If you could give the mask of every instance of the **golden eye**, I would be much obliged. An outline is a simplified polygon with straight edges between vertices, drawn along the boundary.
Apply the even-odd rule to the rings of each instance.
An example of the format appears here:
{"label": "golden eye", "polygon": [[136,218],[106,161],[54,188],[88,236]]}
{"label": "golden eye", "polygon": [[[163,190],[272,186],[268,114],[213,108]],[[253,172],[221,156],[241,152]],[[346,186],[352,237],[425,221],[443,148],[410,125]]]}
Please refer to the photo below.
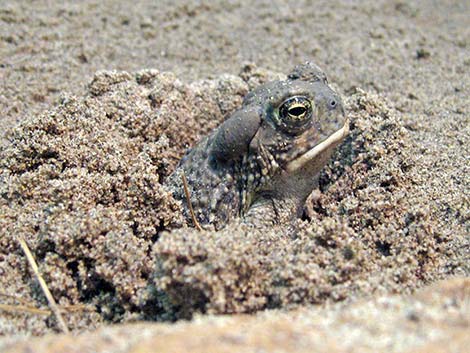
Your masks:
{"label": "golden eye", "polygon": [[293,96],[284,101],[281,105],[279,109],[279,114],[281,119],[287,122],[300,122],[310,118],[312,111],[312,106],[310,101],[306,97],[300,96]]}

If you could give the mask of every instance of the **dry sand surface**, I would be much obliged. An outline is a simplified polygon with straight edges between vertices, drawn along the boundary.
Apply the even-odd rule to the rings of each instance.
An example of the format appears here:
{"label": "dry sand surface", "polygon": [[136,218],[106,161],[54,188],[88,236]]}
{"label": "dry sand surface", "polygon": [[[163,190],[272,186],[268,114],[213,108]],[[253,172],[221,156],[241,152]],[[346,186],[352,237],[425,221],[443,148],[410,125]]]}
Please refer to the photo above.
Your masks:
{"label": "dry sand surface", "polygon": [[[47,314],[47,303],[17,243],[17,237],[25,237],[53,294],[63,308],[66,322],[76,332],[110,324],[146,319],[172,321],[197,315],[197,322],[135,326],[149,337],[162,335],[169,348],[173,341],[205,331],[211,344],[231,343],[227,351],[272,349],[273,342],[285,342],[278,349],[301,351],[290,343],[297,336],[301,345],[330,351],[375,350],[406,351],[436,343],[435,348],[463,349],[468,343],[462,333],[468,330],[469,277],[470,118],[470,5],[463,1],[334,1],[184,2],[76,2],[4,2],[0,2],[0,125],[3,129],[0,156],[0,317],[1,350],[28,349],[20,335],[41,335],[59,330],[55,318]],[[284,226],[259,232],[232,225],[219,232],[199,232],[185,227],[178,204],[162,185],[184,151],[227,117],[253,86],[281,76],[299,62],[309,59],[321,66],[344,99],[352,124],[351,134],[322,173],[320,186],[307,201],[303,218],[286,232]],[[82,336],[84,340],[132,334],[133,325]],[[5,310],[21,304],[42,308],[42,314]],[[72,338],[49,336],[59,350]],[[252,330],[267,338],[261,343],[245,335]],[[439,280],[441,284],[409,297],[417,289]],[[140,351],[134,347],[117,344],[113,351]],[[214,318],[208,314],[234,314],[232,318]],[[361,313],[371,314],[369,319],[356,323]],[[383,326],[379,314],[383,309],[388,317]]]}
{"label": "dry sand surface", "polygon": [[35,352],[39,353],[64,352],[72,353],[115,352],[135,353],[140,352],[323,352],[407,352],[411,353],[466,352],[470,341],[468,334],[470,302],[470,280],[450,280],[433,285],[411,296],[380,296],[368,301],[359,301],[351,305],[338,304],[324,308],[303,308],[288,312],[267,311],[255,316],[241,315],[236,316],[198,317],[190,323],[182,322],[170,326],[162,324],[139,324],[110,326],[76,336],[50,335],[40,339],[36,338],[25,342],[12,338],[0,341],[0,349],[6,353]]}

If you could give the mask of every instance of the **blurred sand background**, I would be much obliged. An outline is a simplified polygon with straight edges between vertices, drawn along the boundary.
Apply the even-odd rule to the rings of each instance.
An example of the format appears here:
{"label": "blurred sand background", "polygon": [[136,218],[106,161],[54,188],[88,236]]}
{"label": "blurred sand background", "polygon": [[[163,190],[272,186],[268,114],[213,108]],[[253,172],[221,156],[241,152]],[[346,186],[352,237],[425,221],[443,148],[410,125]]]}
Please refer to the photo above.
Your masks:
{"label": "blurred sand background", "polygon": [[[217,2],[163,1],[157,2],[91,1],[65,3],[40,1],[0,2],[0,126],[3,134],[18,122],[29,121],[31,127],[39,114],[62,103],[70,94],[80,97],[91,94],[89,85],[97,70],[122,70],[133,72],[148,68],[171,72],[191,90],[203,90],[209,99],[235,105],[246,88],[232,79],[221,79],[223,73],[239,75],[247,63],[253,63],[264,72],[285,73],[300,61],[313,60],[324,69],[335,88],[345,96],[352,96],[358,88],[375,95],[364,100],[380,112],[384,112],[381,99],[385,100],[397,120],[389,135],[365,126],[361,133],[373,132],[370,140],[376,139],[386,148],[388,136],[393,136],[393,146],[397,146],[398,130],[405,128],[404,156],[413,155],[415,166],[412,177],[403,179],[407,184],[396,188],[411,193],[408,198],[425,209],[426,220],[418,225],[443,240],[446,248],[443,263],[417,286],[454,276],[469,276],[469,231],[470,163],[469,159],[470,113],[470,3],[463,1],[224,1]],[[422,310],[422,305],[403,314],[415,325],[407,345],[371,346],[402,351],[435,340],[445,347],[448,343],[445,338],[468,327],[468,320],[459,321],[468,311],[468,281],[442,287],[455,294],[443,295],[442,300],[428,300],[436,325],[421,329],[428,333],[442,327],[442,335],[420,337],[419,323],[425,315],[415,317],[408,313]],[[214,98],[218,91],[213,85],[191,84],[207,78],[232,84],[225,91],[230,97]],[[333,314],[344,309],[336,307],[330,313],[334,324],[325,331],[336,329],[335,323],[354,319],[356,314]],[[401,340],[396,330],[402,323],[389,319],[381,334]],[[411,288],[396,288],[388,294],[413,292],[412,278],[401,282]],[[229,338],[234,350],[247,337],[241,333]],[[285,334],[303,335],[312,328],[308,325]],[[350,339],[350,346],[333,346],[338,350],[360,346],[363,342]],[[445,298],[457,302],[455,312],[448,313]],[[315,313],[306,311],[299,315],[313,320]],[[140,99],[139,88],[125,86]],[[389,159],[394,164],[399,153],[394,149]],[[266,319],[282,322],[286,318],[274,315]],[[338,185],[327,198],[342,193]],[[433,256],[441,257],[440,248],[435,246]],[[306,342],[321,348],[321,340]],[[396,305],[409,306],[408,298]],[[381,301],[376,305],[371,303],[357,305],[380,307]],[[204,112],[194,108],[196,118]],[[12,146],[2,136],[4,146]],[[370,341],[379,338],[371,333]],[[256,72],[246,76],[256,78]],[[371,323],[381,319],[371,317]],[[329,337],[336,342],[339,337]],[[195,142],[189,137],[186,142]]]}

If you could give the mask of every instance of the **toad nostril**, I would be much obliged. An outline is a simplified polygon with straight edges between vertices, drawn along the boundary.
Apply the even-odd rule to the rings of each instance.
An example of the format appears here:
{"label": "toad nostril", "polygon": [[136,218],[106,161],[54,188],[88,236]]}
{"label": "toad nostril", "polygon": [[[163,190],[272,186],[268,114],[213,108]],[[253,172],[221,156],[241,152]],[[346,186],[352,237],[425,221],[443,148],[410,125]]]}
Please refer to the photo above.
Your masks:
{"label": "toad nostril", "polygon": [[329,104],[331,108],[335,108],[337,105],[337,101],[333,99],[329,102]]}

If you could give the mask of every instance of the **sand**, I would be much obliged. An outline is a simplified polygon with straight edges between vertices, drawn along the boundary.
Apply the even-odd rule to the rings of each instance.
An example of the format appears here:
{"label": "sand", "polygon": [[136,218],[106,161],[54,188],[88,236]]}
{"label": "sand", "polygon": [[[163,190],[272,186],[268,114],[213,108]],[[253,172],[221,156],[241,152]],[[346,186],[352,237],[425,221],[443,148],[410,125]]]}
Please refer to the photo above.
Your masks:
{"label": "sand", "polygon": [[266,311],[256,315],[242,315],[207,317],[198,317],[191,322],[181,321],[172,325],[153,323],[141,323],[103,327],[93,332],[83,333],[77,336],[65,335],[51,335],[26,341],[16,338],[3,339],[0,343],[1,352],[68,352],[73,353],[110,352],[126,352],[131,353],[156,351],[177,352],[363,352],[467,352],[470,341],[468,335],[469,279],[440,282],[417,292],[412,296],[399,296],[385,295],[347,305],[340,303],[325,308],[317,307],[305,307],[288,312]]}
{"label": "sand", "polygon": [[[0,4],[0,71],[3,84],[0,99],[2,136],[0,188],[0,285],[3,304],[19,304],[15,296],[46,309],[46,303],[14,237],[24,236],[36,256],[51,290],[61,305],[85,304],[87,309],[65,315],[71,329],[78,331],[111,323],[145,319],[176,320],[198,314],[252,313],[271,308],[287,310],[313,304],[348,303],[393,293],[407,294],[441,279],[469,275],[469,105],[468,6],[462,2],[331,2],[319,3],[260,2],[255,5],[236,2],[207,5],[199,3],[143,2],[130,7],[124,2],[67,4],[26,3]],[[231,227],[218,233],[185,229],[178,205],[161,185],[186,149],[219,123],[240,104],[242,97],[258,83],[281,76],[297,63],[312,59],[325,70],[334,87],[343,94],[353,125],[352,134],[322,174],[320,189],[313,193],[293,234],[279,228],[259,233]],[[37,315],[1,312],[0,330],[3,335],[42,334],[57,330],[56,320]]]}

